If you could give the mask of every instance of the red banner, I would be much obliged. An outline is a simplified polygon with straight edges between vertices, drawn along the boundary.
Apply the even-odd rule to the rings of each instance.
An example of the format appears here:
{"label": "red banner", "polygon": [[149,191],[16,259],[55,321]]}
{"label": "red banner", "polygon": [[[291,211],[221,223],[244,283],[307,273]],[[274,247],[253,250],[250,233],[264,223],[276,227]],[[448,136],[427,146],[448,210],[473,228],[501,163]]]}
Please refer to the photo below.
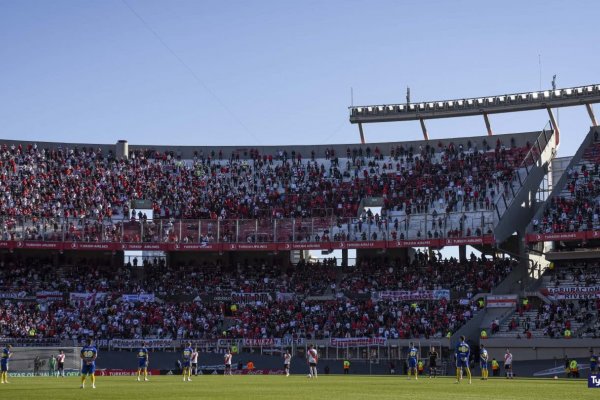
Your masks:
{"label": "red banner", "polygon": [[589,239],[600,239],[600,231],[588,231],[590,232],[586,232],[586,238]]}
{"label": "red banner", "polygon": [[530,243],[533,242],[558,241],[577,241],[586,239],[590,234],[594,234],[594,232],[563,232],[561,233],[535,234],[528,234],[526,237],[526,241]]}
{"label": "red banner", "polygon": [[37,249],[58,250],[62,250],[64,243],[60,242],[56,242],[34,241],[16,241],[15,244],[15,248],[22,249]]}
{"label": "red banner", "polygon": [[70,243],[64,243],[64,250],[78,250],[99,251],[112,251],[117,250],[117,243],[100,243],[78,242],[74,242]]}
{"label": "red banner", "polygon": [[297,243],[282,243],[278,244],[278,250],[282,251],[299,250],[330,250],[332,246],[330,242],[299,242]]}
{"label": "red banner", "polygon": [[[435,239],[426,239],[383,241],[313,242],[257,243],[129,243],[107,242],[64,242],[36,241],[0,241],[0,249],[15,249],[81,251],[163,251],[216,252],[239,251],[263,251],[267,252],[301,250],[361,249],[376,249],[422,247],[438,247],[474,244],[494,244],[494,237],[489,235],[481,237]],[[526,239],[530,242],[548,240],[578,240],[587,238],[600,238],[600,232],[579,232],[577,233],[549,234],[545,235],[528,235]]]}
{"label": "red banner", "polygon": [[165,251],[169,250],[169,243],[123,243],[120,248],[125,251]]}
{"label": "red banner", "polygon": [[444,240],[444,244],[448,246],[467,245],[473,245],[494,244],[494,237],[490,235],[486,236],[472,237],[452,238],[448,238]]}
{"label": "red banner", "polygon": [[197,243],[176,243],[170,245],[170,250],[175,251],[221,251],[222,249],[221,244],[217,243],[195,244]]}
{"label": "red banner", "polygon": [[416,239],[414,240],[399,240],[390,242],[389,245],[390,248],[398,248],[421,247],[440,247],[440,239]]}
{"label": "red banner", "polygon": [[226,251],[277,251],[278,247],[276,243],[231,243],[229,244],[224,244],[223,249]]}

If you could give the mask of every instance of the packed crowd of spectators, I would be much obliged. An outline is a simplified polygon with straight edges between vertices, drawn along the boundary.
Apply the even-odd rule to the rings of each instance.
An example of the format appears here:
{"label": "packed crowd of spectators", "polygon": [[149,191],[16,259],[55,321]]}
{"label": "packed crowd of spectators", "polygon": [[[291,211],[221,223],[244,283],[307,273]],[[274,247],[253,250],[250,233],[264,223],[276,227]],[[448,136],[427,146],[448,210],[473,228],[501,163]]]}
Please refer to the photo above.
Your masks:
{"label": "packed crowd of spectators", "polygon": [[[595,338],[600,337],[600,321],[598,311],[600,307],[600,291],[596,290],[600,282],[600,263],[593,261],[577,261],[563,262],[559,267],[552,264],[543,277],[544,286],[540,289],[540,293],[546,297],[548,301],[544,301],[536,297],[525,298],[518,304],[517,309],[507,320],[505,328],[508,333],[516,333],[517,338],[545,337],[554,338],[589,337]],[[500,321],[495,320],[492,324],[491,330],[492,334],[500,332]]]}
{"label": "packed crowd of spectators", "polygon": [[547,233],[592,231],[600,228],[600,142],[596,141],[586,150],[582,159],[577,165],[565,172],[568,178],[565,190],[558,196],[551,197],[541,219],[533,221],[533,230],[538,233]]}
{"label": "packed crowd of spectators", "polygon": [[[90,335],[100,338],[235,338],[282,337],[286,335],[305,338],[350,337],[377,337],[400,338],[441,337],[454,331],[472,317],[477,308],[468,301],[462,301],[498,282],[510,271],[511,263],[504,260],[490,261],[473,258],[463,263],[453,259],[443,260],[420,253],[416,261],[405,264],[395,260],[363,260],[355,267],[339,267],[335,261],[320,263],[304,262],[284,268],[259,259],[227,267],[216,262],[166,267],[159,259],[137,266],[87,268],[76,266],[53,268],[42,262],[34,267],[10,262],[0,268],[0,293],[24,293],[13,298],[5,298],[0,309],[0,337],[80,339]],[[370,292],[380,290],[413,290],[442,288],[451,290],[451,299],[423,300],[385,300],[372,297]],[[123,301],[122,295],[139,293],[154,294],[154,301],[140,302]],[[69,292],[107,293],[87,301],[69,301]],[[62,292],[63,296],[53,301],[36,301],[35,294],[40,291]],[[243,294],[260,294],[251,301],[240,300]],[[376,271],[377,262],[381,267],[381,273]]]}
{"label": "packed crowd of spectators", "polygon": [[[482,143],[423,145],[417,147],[398,145],[385,155],[378,147],[348,149],[346,156],[327,150],[325,159],[299,153],[280,151],[275,154],[260,154],[258,150],[248,150],[240,157],[239,152],[230,155],[196,152],[193,159],[183,159],[176,152],[132,151],[128,159],[120,159],[93,148],[43,149],[35,145],[2,145],[0,152],[0,205],[2,239],[104,241],[214,241],[216,237],[222,241],[239,240],[239,225],[223,223],[219,231],[208,223],[201,227],[178,223],[174,219],[237,220],[325,217],[356,218],[360,212],[359,205],[364,198],[379,197],[383,199],[382,222],[393,224],[394,220],[385,218],[385,212],[401,212],[403,216],[431,213],[435,219],[438,214],[493,209],[498,194],[507,193],[531,145],[516,147],[515,142],[488,144],[485,138]],[[251,228],[252,236],[243,231],[243,240],[260,241],[274,232],[268,223],[263,236]],[[282,226],[279,235],[286,239],[291,234],[306,237],[306,231],[292,232]],[[134,201],[146,201],[150,215],[133,208]],[[348,227],[343,234],[360,238],[364,232]],[[440,222],[439,235],[447,235]],[[320,231],[319,241],[325,233]]]}
{"label": "packed crowd of spectators", "polygon": [[517,264],[514,260],[506,258],[494,260],[472,256],[463,263],[454,258],[444,259],[439,253],[430,257],[425,253],[418,252],[413,261],[409,264],[398,262],[382,266],[380,263],[366,260],[361,262],[356,272],[348,275],[341,281],[340,287],[344,290],[356,293],[369,293],[382,290],[428,290],[452,288],[456,292],[462,293],[469,298],[479,292],[488,292],[500,282]]}

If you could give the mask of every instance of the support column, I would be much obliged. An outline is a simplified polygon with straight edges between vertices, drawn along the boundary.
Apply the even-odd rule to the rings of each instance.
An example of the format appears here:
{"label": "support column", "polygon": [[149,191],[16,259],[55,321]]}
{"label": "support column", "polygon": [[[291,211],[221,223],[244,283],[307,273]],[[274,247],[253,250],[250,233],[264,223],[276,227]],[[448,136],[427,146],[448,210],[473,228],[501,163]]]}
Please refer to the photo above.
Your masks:
{"label": "support column", "polygon": [[466,262],[467,258],[466,251],[466,245],[460,245],[459,248],[459,261],[462,262]]}
{"label": "support column", "polygon": [[553,112],[551,108],[547,108],[548,113],[551,121],[552,127],[554,131],[555,140],[555,144],[558,145],[560,141],[560,131],[555,119]]}
{"label": "support column", "polygon": [[344,267],[347,267],[348,265],[348,250],[349,249],[345,248],[343,249],[342,250],[342,264],[340,264]]}
{"label": "support column", "polygon": [[493,134],[491,127],[491,126],[488,115],[487,113],[483,113],[483,115],[485,123],[487,130],[488,136],[492,136]]}
{"label": "support column", "polygon": [[362,123],[358,123],[359,130],[360,136],[361,144],[365,144],[364,132],[363,131]]}
{"label": "support column", "polygon": [[590,117],[592,124],[594,127],[598,126],[597,121],[595,117],[593,109],[591,104],[587,103],[586,104],[586,108]]}
{"label": "support column", "polygon": [[420,118],[420,122],[423,134],[425,140],[429,140],[428,133],[425,125],[424,120],[423,118]]}

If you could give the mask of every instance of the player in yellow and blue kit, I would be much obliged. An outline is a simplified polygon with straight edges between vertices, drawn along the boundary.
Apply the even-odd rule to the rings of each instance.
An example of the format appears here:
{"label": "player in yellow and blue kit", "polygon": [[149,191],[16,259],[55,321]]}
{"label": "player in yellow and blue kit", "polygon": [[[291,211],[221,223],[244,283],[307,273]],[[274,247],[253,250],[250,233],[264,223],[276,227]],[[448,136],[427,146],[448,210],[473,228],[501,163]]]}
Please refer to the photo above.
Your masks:
{"label": "player in yellow and blue kit", "polygon": [[481,379],[483,380],[487,380],[488,378],[488,360],[489,358],[488,353],[483,344],[480,347],[480,366],[482,375]]}
{"label": "player in yellow and blue kit", "polygon": [[456,383],[459,383],[462,378],[462,373],[463,369],[466,370],[469,380],[469,384],[471,384],[471,372],[469,366],[470,346],[466,342],[464,336],[460,336],[460,343],[457,344],[455,353],[456,363],[456,376],[457,380]]}
{"label": "player in yellow and blue kit", "polygon": [[8,373],[9,359],[11,358],[12,354],[12,347],[9,343],[2,351],[1,357],[0,360],[0,383],[4,384],[5,383],[9,383],[8,380]]}
{"label": "player in yellow and blue kit", "polygon": [[138,364],[137,377],[137,381],[141,381],[140,380],[141,375],[143,371],[144,381],[148,381],[148,376],[149,354],[148,350],[146,347],[146,342],[142,342],[142,347],[138,350],[137,355]]}
{"label": "player in yellow and blue kit", "polygon": [[193,351],[191,342],[188,342],[186,347],[183,350],[183,381],[191,381],[191,374],[192,370],[191,365],[191,360]]}
{"label": "player in yellow and blue kit", "polygon": [[417,369],[418,357],[419,353],[417,348],[416,348],[412,342],[409,344],[408,357],[408,379],[410,379],[411,373],[411,372],[414,373],[415,379],[416,380],[418,380],[418,374]]}
{"label": "player in yellow and blue kit", "polygon": [[95,364],[97,357],[98,352],[96,347],[92,343],[92,339],[87,339],[86,344],[82,349],[80,355],[83,363],[81,373],[81,388],[85,387],[86,376],[89,375],[92,383],[92,388],[95,389]]}

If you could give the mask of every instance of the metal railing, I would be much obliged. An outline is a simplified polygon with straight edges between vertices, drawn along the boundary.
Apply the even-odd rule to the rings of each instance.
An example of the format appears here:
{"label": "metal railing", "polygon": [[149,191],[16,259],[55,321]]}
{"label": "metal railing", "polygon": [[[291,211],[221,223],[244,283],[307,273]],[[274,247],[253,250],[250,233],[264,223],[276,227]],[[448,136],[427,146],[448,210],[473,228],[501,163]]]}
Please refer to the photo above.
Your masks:
{"label": "metal railing", "polygon": [[527,178],[530,174],[532,169],[541,159],[543,153],[554,134],[553,130],[546,131],[547,124],[530,148],[519,167],[514,170],[514,177],[513,184],[506,185],[504,192],[500,195],[495,204],[495,208],[499,220],[512,204],[518,192],[522,189]]}
{"label": "metal railing", "polygon": [[38,241],[61,242],[112,243],[183,243],[187,244],[218,243],[267,243],[377,241],[482,236],[488,234],[493,230],[495,222],[491,210],[487,211],[446,213],[436,217],[424,214],[400,217],[388,217],[348,218],[336,217],[269,219],[246,219],[224,220],[197,219],[121,220],[114,219],[94,220],[77,218],[53,219],[22,217],[0,217],[0,241]]}

